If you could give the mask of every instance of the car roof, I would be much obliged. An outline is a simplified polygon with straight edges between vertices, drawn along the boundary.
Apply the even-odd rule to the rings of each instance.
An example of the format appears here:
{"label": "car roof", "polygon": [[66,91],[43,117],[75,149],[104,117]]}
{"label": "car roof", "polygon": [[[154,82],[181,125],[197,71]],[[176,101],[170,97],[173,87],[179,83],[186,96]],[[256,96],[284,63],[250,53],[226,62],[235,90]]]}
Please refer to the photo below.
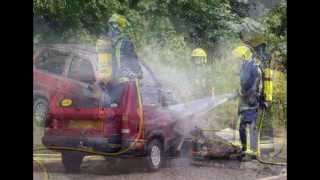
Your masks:
{"label": "car roof", "polygon": [[49,49],[56,50],[60,52],[67,53],[71,53],[88,59],[95,62],[96,64],[97,56],[97,55],[95,47],[91,45],[83,44],[34,44],[34,49],[36,52],[43,49]]}
{"label": "car roof", "polygon": [[34,44],[34,52],[39,52],[43,50],[55,50],[64,53],[70,53],[91,61],[92,65],[96,72],[97,68],[97,53],[95,47],[91,45],[85,44],[64,44],[60,43],[62,44]]}

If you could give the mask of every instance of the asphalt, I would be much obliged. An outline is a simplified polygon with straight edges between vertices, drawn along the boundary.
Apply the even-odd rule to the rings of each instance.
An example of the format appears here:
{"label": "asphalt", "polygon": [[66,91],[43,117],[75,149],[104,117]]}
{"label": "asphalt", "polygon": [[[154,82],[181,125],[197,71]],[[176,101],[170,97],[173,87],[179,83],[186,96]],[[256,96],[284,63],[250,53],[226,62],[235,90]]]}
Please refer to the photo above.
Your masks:
{"label": "asphalt", "polygon": [[275,177],[282,180],[286,179],[286,175],[282,175],[285,167],[280,167],[266,166],[254,161],[243,163],[233,161],[211,161],[205,165],[194,165],[190,160],[181,158],[177,159],[173,159],[168,162],[166,166],[155,172],[149,172],[143,165],[143,159],[127,159],[114,162],[106,161],[104,157],[94,156],[86,157],[81,167],[81,172],[78,174],[69,174],[65,172],[59,156],[45,156],[39,157],[34,157],[43,164],[45,168],[41,169],[37,163],[34,163],[34,180],[46,179],[46,175],[48,175],[48,179],[53,180],[101,180],[105,179],[112,180],[169,180],[173,179],[182,180],[196,179],[203,180],[248,180],[268,178],[274,179]]}

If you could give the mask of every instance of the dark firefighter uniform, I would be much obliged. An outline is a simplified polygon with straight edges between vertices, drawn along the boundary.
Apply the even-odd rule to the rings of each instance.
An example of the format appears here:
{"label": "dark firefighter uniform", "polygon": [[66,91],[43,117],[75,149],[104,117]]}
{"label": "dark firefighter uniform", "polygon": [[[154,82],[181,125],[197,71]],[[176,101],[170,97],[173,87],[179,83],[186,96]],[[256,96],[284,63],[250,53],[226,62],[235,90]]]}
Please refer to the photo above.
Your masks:
{"label": "dark firefighter uniform", "polygon": [[250,50],[247,46],[243,45],[236,48],[233,52],[236,57],[243,60],[240,72],[240,92],[239,90],[240,98],[239,106],[240,124],[239,133],[243,151],[247,151],[247,144],[246,127],[249,126],[250,130],[250,150],[254,152],[257,150],[256,131],[256,125],[258,113],[259,104],[261,94],[262,86],[262,73],[257,60],[252,58],[252,54]]}

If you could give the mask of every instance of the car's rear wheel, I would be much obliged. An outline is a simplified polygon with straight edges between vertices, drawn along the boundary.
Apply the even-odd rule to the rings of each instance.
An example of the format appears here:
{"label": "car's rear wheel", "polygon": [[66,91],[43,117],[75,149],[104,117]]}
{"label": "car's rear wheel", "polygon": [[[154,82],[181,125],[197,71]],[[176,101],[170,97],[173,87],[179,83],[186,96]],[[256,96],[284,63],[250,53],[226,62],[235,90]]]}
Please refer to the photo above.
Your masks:
{"label": "car's rear wheel", "polygon": [[80,168],[82,161],[84,157],[84,155],[78,152],[62,152],[62,162],[66,171],[66,172],[71,173],[76,173],[80,172]]}
{"label": "car's rear wheel", "polygon": [[147,147],[147,151],[146,164],[148,169],[152,171],[158,170],[163,165],[164,161],[164,155],[163,146],[161,142],[157,139],[155,139],[148,143]]}
{"label": "car's rear wheel", "polygon": [[48,103],[45,99],[41,98],[37,98],[34,100],[33,111],[33,118],[37,126],[43,127],[45,125],[45,121],[47,116],[48,108]]}

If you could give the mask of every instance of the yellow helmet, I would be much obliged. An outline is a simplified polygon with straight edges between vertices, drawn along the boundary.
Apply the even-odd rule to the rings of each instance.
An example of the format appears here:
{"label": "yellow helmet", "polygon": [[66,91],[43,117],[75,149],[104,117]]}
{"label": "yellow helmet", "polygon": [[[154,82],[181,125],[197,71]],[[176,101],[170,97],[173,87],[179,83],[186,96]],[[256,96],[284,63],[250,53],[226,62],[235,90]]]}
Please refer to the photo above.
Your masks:
{"label": "yellow helmet", "polygon": [[122,30],[128,26],[129,24],[126,18],[124,18],[126,17],[121,15],[115,14],[113,14],[110,18],[108,22],[110,23],[114,23],[118,25],[121,30]]}
{"label": "yellow helmet", "polygon": [[240,58],[244,60],[248,60],[252,59],[252,53],[249,47],[245,46],[246,45],[242,45],[237,47],[232,51],[233,55],[237,58]]}
{"label": "yellow helmet", "polygon": [[201,48],[197,48],[193,50],[191,55],[192,59],[192,61],[196,64],[201,64],[203,65],[207,63],[207,55],[205,51]]}
{"label": "yellow helmet", "polygon": [[194,57],[207,57],[207,55],[205,51],[201,48],[197,48],[193,50],[191,56]]}

